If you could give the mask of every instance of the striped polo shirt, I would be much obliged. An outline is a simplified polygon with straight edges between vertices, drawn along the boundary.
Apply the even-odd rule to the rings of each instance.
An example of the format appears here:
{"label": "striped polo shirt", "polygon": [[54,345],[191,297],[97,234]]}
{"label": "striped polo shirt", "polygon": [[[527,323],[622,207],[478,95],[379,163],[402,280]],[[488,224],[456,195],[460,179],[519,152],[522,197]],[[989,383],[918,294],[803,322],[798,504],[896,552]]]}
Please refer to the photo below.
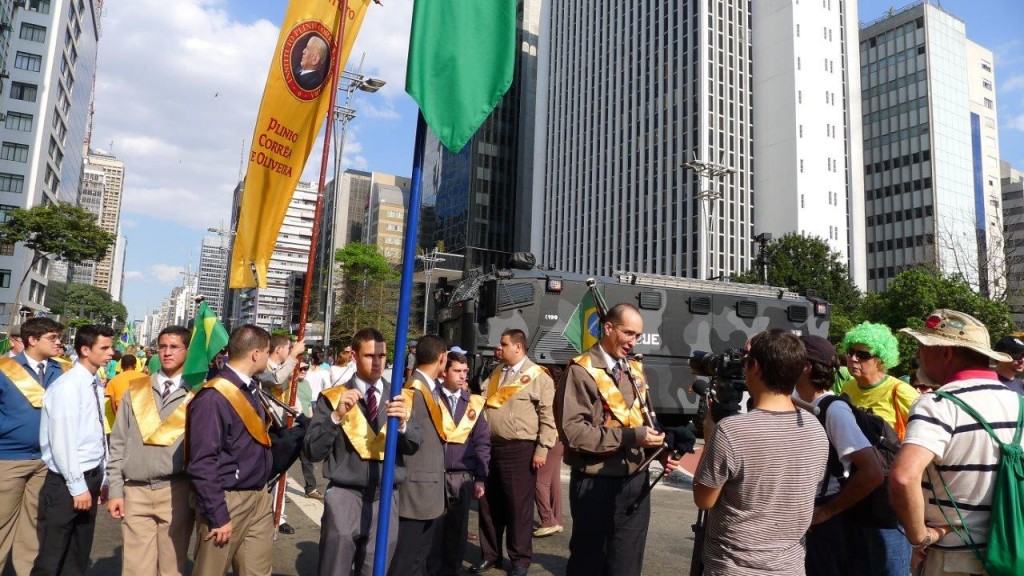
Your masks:
{"label": "striped polo shirt", "polygon": [[[925,515],[927,524],[946,524],[943,514],[956,526],[960,521],[950,501],[951,494],[975,543],[981,546],[988,541],[990,505],[999,455],[998,447],[987,432],[970,416],[952,402],[932,394],[924,394],[911,407],[907,433],[904,443],[918,445],[935,454],[935,458],[925,471],[923,479],[923,491],[927,503]],[[995,372],[984,370],[969,370],[958,373],[953,380],[939,389],[960,399],[988,421],[1003,443],[1012,441],[1019,409],[1019,395],[1000,383]],[[936,546],[950,550],[965,550],[969,547],[954,532],[950,532]],[[939,480],[940,475],[949,490],[949,496]]]}
{"label": "striped polo shirt", "polygon": [[805,411],[777,412],[755,409],[749,413],[725,418],[717,424],[713,436],[706,445],[693,481],[710,488],[722,488],[719,499],[708,514],[704,554],[705,574],[803,574],[805,550],[803,537],[810,524],[818,485],[824,475],[829,446],[825,431],[814,416]]}

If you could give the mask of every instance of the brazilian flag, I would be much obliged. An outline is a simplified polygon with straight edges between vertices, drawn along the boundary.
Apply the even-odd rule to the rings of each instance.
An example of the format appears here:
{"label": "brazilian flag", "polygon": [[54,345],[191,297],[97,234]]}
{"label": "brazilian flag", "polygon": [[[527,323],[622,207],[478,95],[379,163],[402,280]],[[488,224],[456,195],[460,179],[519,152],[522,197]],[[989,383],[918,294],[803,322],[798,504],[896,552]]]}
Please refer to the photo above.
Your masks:
{"label": "brazilian flag", "polygon": [[136,340],[134,332],[133,324],[127,321],[119,336],[115,348],[122,353],[126,352],[129,346],[136,346]]}
{"label": "brazilian flag", "polygon": [[598,304],[593,291],[588,289],[570,318],[562,335],[581,353],[594,345],[602,336],[603,329]]}
{"label": "brazilian flag", "polygon": [[209,369],[209,363],[213,360],[217,353],[227,345],[230,336],[206,302],[200,302],[193,325],[193,331],[186,357],[183,372],[183,379],[190,387],[195,388],[204,382]]}

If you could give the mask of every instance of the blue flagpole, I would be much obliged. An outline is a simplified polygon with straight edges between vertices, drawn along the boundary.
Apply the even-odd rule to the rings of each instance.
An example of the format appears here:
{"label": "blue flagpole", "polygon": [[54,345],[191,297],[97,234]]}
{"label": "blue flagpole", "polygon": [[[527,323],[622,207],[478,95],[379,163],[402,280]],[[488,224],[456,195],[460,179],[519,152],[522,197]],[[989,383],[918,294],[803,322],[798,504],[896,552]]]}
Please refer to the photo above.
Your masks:
{"label": "blue flagpole", "polygon": [[[414,150],[414,157],[404,239],[402,270],[391,385],[389,398],[395,397],[402,392],[406,357],[405,353],[411,306],[416,245],[422,190],[422,160],[426,126],[422,114],[418,113]],[[398,418],[390,417],[387,423],[386,441],[382,477],[373,571],[373,576],[385,576],[388,548],[388,540],[397,447]]]}

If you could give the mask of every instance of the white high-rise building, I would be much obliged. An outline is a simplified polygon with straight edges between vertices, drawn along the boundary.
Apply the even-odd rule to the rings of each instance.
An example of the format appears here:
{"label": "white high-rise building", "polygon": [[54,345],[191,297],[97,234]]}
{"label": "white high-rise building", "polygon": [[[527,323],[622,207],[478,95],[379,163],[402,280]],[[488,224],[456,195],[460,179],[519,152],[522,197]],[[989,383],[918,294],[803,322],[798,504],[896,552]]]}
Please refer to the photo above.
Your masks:
{"label": "white high-rise building", "polygon": [[756,194],[755,233],[768,232],[776,237],[793,232],[820,238],[845,257],[853,281],[863,289],[866,285],[864,242],[862,130],[857,0],[834,0],[801,3],[796,0],[758,0],[752,3],[754,65],[753,70],[754,155],[756,162],[754,189]]}
{"label": "white high-rise building", "polygon": [[224,310],[223,301],[227,279],[229,246],[225,237],[220,236],[204,237],[202,243],[198,276],[198,290],[214,313],[220,316]]}
{"label": "white high-rise building", "polygon": [[110,290],[109,290],[112,300],[117,301],[121,301],[123,296],[124,284],[124,273],[127,245],[127,238],[122,232],[120,226],[118,226],[115,243],[112,248],[113,256],[111,263]]}
{"label": "white high-rise building", "polygon": [[[123,252],[125,244],[120,232],[120,213],[123,188],[125,165],[113,155],[90,148],[85,155],[77,201],[79,206],[96,215],[98,225],[105,231],[117,235],[115,242],[100,261],[71,265],[71,283],[91,284],[109,293],[114,300],[119,300],[121,293],[120,281],[124,270],[118,271],[114,269],[118,264],[123,268]],[[122,262],[116,263],[118,249],[122,251]]]}
{"label": "white high-rise building", "polygon": [[[10,23],[11,29],[5,79],[0,94],[0,111],[4,115],[0,127],[0,212],[15,208],[30,208],[46,202],[74,202],[78,194],[92,85],[95,74],[101,2],[97,0],[25,0],[16,3]],[[49,261],[45,258],[38,261],[22,287],[20,281],[36,255],[19,244],[14,247],[0,247],[0,327],[20,320],[19,308],[31,313],[43,307]]]}
{"label": "white high-rise building", "polygon": [[[545,6],[551,17],[543,17],[539,53],[533,194],[543,194],[543,201],[533,202],[532,251],[538,255],[539,263],[567,271],[591,274],[610,274],[618,270],[696,277],[726,277],[749,270],[754,252],[751,5],[750,0],[616,2],[608,0],[552,2]],[[684,165],[694,160],[731,169],[729,173],[706,181]]]}

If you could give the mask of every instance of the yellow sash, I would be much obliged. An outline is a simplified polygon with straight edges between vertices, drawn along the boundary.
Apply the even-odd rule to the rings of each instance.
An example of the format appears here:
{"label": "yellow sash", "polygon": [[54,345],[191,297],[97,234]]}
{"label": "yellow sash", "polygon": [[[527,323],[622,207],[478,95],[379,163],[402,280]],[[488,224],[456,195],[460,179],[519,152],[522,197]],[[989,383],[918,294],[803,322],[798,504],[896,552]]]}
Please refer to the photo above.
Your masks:
{"label": "yellow sash", "polygon": [[[380,433],[374,432],[362,410],[355,406],[347,411],[340,424],[345,435],[361,459],[366,460],[383,461],[386,441],[386,427],[381,428]],[[320,392],[327,399],[332,409],[336,409],[342,395],[349,389],[345,386],[336,386]],[[411,407],[412,397],[412,392],[403,390],[407,401]],[[379,406],[383,408],[383,402]]]}
{"label": "yellow sash", "polygon": [[185,431],[187,405],[193,397],[193,393],[189,392],[185,398],[176,408],[166,420],[161,421],[151,386],[151,380],[149,376],[133,379],[129,384],[129,392],[131,403],[131,408],[135,416],[144,445],[170,446],[176,442]]}
{"label": "yellow sash", "polygon": [[502,371],[497,369],[492,374],[489,380],[485,405],[489,408],[499,408],[509,399],[522,389],[527,386],[536,378],[546,372],[543,368],[536,364],[523,371],[521,375],[516,383],[508,383],[504,385],[499,385],[499,383]]}
{"label": "yellow sash", "polygon": [[[635,398],[631,407],[627,408],[625,401],[617,385],[604,369],[593,368],[589,352],[572,359],[572,362],[583,367],[595,381],[600,394],[608,406],[614,418],[625,427],[639,427],[644,425],[644,421],[639,398]],[[641,363],[630,360],[630,369],[637,381],[638,386],[646,400],[646,387]]]}
{"label": "yellow sash", "polygon": [[27,371],[23,366],[12,358],[6,357],[0,359],[0,370],[24,396],[34,408],[41,408],[43,395],[45,390],[39,382],[32,376]]}
{"label": "yellow sash", "polygon": [[432,393],[420,380],[410,379],[405,390],[418,390],[423,397],[435,429],[442,441],[450,443],[461,444],[466,441],[484,404],[484,398],[472,394],[466,414],[457,425],[448,409],[442,409],[435,401]]}
{"label": "yellow sash", "polygon": [[254,440],[266,447],[270,447],[270,439],[266,422],[262,419],[239,388],[234,383],[218,377],[204,383],[203,388],[213,388],[226,398],[232,407],[241,419],[245,427]]}

